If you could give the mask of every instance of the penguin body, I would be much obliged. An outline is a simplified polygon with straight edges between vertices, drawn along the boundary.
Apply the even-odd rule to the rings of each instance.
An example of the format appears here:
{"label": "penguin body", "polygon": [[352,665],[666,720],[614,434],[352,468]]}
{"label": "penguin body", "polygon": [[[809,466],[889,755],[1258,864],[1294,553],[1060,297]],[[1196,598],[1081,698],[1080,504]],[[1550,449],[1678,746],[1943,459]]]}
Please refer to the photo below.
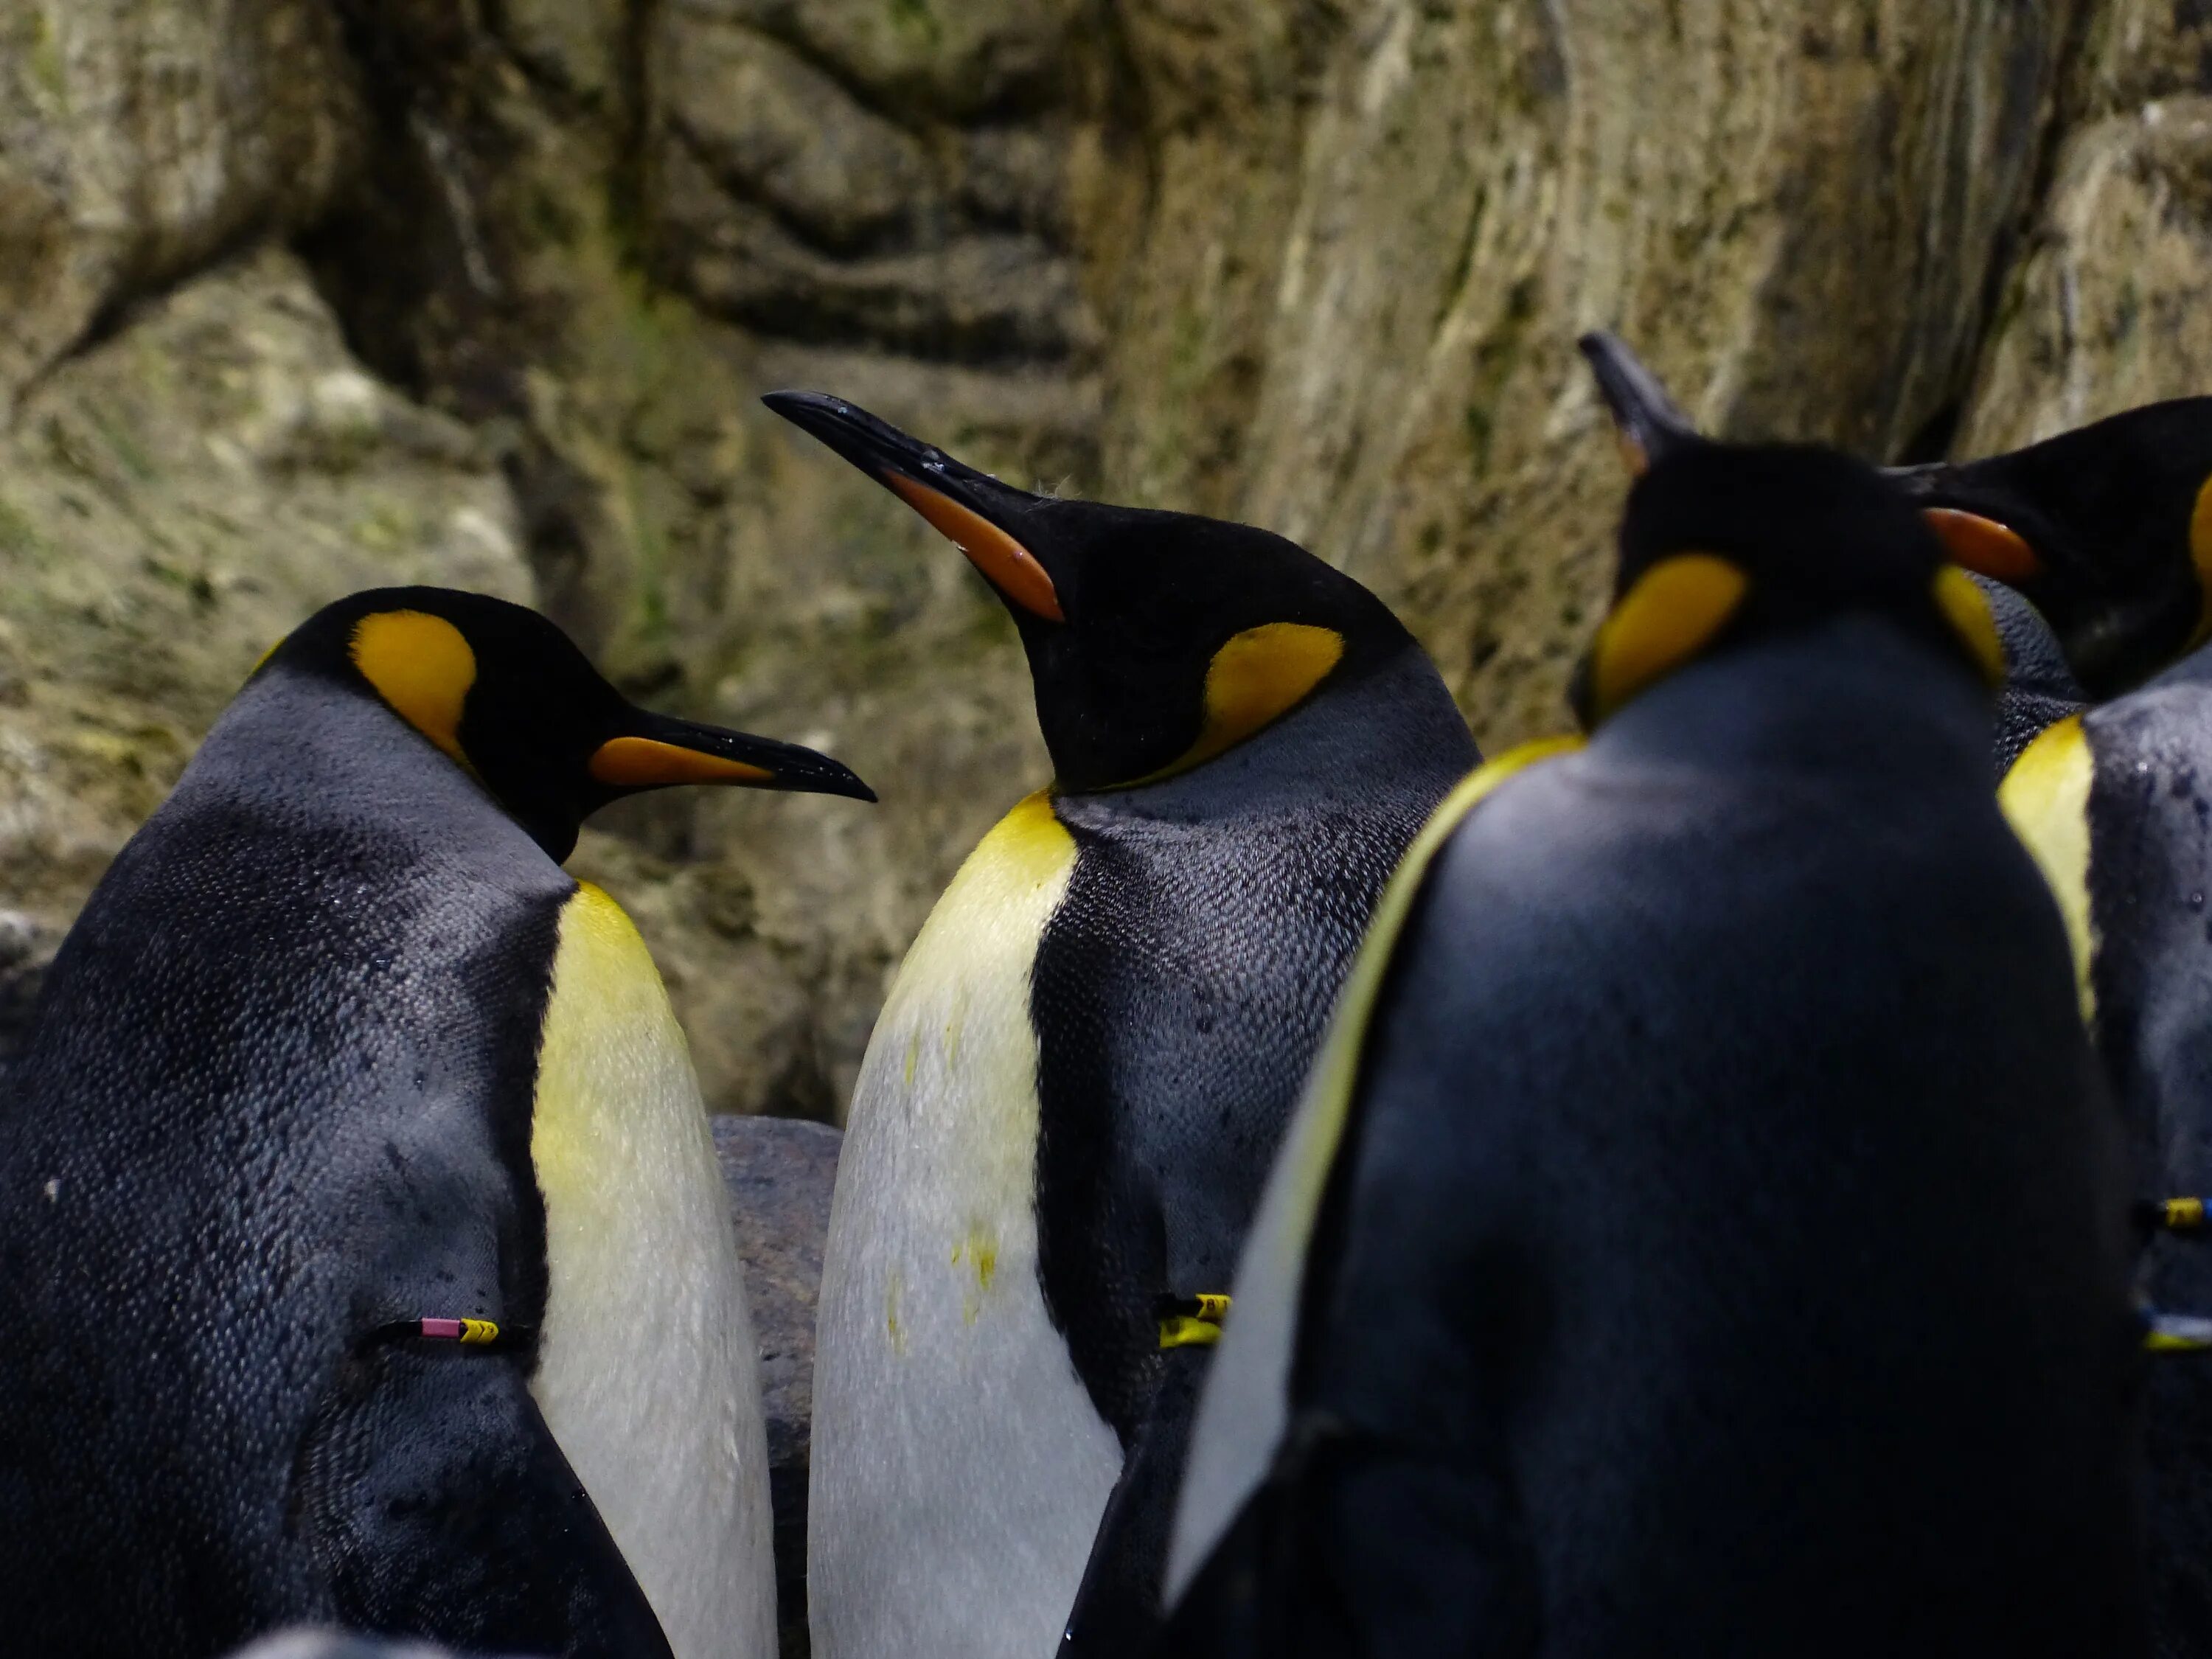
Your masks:
{"label": "penguin body", "polygon": [[[1455,773],[1375,753],[1355,698],[1311,705],[1205,769],[1120,796],[1032,796],[988,836],[956,878],[908,956],[870,1045],[851,1109],[826,1255],[818,1330],[809,1555],[814,1641],[824,1655],[1050,1653],[1083,1587],[1107,1503],[1128,1469],[1127,1539],[1098,1572],[1138,1579],[1121,1595],[1152,1596],[1203,1348],[1158,1349],[1158,1286],[1226,1285],[1267,1158],[1382,878]],[[1404,693],[1393,675],[1371,690],[1388,707]]]}
{"label": "penguin body", "polygon": [[1376,600],[1300,549],[1242,526],[1027,495],[971,471],[833,399],[783,399],[782,410],[888,483],[966,550],[1010,604],[1028,648],[1058,785],[1019,805],[971,854],[905,959],[863,1064],[839,1169],[819,1316],[810,1517],[810,1620],[822,1659],[1018,1659],[1055,1650],[1134,1653],[1153,1630],[1172,1504],[1212,1325],[1163,1319],[1162,1303],[1224,1291],[1271,1155],[1370,909],[1408,840],[1475,754],[1431,664]]}
{"label": "penguin body", "polygon": [[[2073,936],[2084,1014],[2124,1112],[2139,1195],[2158,1200],[2212,1190],[2212,653],[2201,649],[2138,690],[2051,726],[2021,757],[2002,787],[2000,799],[2049,879]],[[2157,1653],[2179,1656],[2212,1645],[2212,1383],[2197,1360],[2183,1357],[2153,1368],[2144,1403],[2148,1553]],[[2196,1239],[2164,1233],[2148,1241],[2140,1285],[2154,1306],[2197,1312],[2212,1307],[2212,1260]]]}
{"label": "penguin body", "polygon": [[2001,781],[2032,742],[2052,726],[2086,709],[2089,702],[2065,658],[2060,641],[2033,605],[2021,594],[1991,579],[1977,574],[1973,578],[1990,611],[2003,652],[2006,677],[1998,690],[1994,720],[1996,774]]}
{"label": "penguin body", "polygon": [[[514,607],[428,589],[341,601],[277,648],[215,727],[169,799],[118,855],[57,957],[0,1131],[0,1617],[33,1652],[210,1655],[295,1620],[436,1638],[465,1649],[584,1656],[768,1654],[774,1648],[763,1439],[741,1279],[698,1090],[650,958],[614,902],[560,870],[574,823],[515,804],[500,708],[578,696],[614,725],[629,711],[548,625]],[[544,653],[578,684],[513,684],[501,647],[529,667]],[[703,744],[707,730],[653,718],[647,743]],[[638,783],[653,751],[615,746]]]}
{"label": "penguin body", "polygon": [[[1465,785],[1425,834],[1386,897],[1255,1223],[1198,1425],[1170,1570],[1179,1605],[1160,1651],[1173,1654],[1905,1655],[2138,1652],[2124,1189],[2100,1080],[2074,1018],[2061,921],[1988,790],[1989,707],[1944,619],[1994,668],[1994,638],[1940,577],[1933,541],[1865,468],[1802,451],[1710,451],[1656,462],[1631,504],[1621,599],[1594,655],[1597,726],[1587,746],[1507,757]],[[1762,562],[1759,538],[1808,544]]]}

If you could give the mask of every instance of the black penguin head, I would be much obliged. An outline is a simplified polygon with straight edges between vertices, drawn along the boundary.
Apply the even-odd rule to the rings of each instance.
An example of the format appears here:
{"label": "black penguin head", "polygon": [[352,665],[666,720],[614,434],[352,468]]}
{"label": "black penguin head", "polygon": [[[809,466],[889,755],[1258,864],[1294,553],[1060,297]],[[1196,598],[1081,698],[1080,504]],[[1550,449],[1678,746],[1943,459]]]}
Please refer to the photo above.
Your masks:
{"label": "black penguin head", "polygon": [[787,391],[763,401],[902,498],[965,554],[1012,612],[1030,663],[1038,717],[1061,789],[1082,792],[1153,780],[1197,766],[1261,729],[1326,684],[1342,684],[1413,642],[1387,607],[1358,584],[1291,542],[1254,527],[1194,516],[1030,495],[968,466],[840,398]]}
{"label": "black penguin head", "polygon": [[1595,337],[1583,344],[1629,447],[1644,459],[1621,527],[1614,602],[1585,661],[1575,690],[1578,715],[1593,726],[1673,670],[1698,657],[1852,613],[1877,615],[1992,686],[2003,679],[2004,655],[1986,599],[1966,573],[1948,562],[1935,531],[1891,479],[1854,459],[1813,446],[1726,446],[1699,438],[1668,404],[1650,404],[1649,375],[1638,381],[1613,372],[1627,355],[1618,342]]}
{"label": "black penguin head", "polygon": [[617,798],[677,784],[718,784],[829,793],[872,801],[874,794],[844,765],[808,749],[638,709],[603,678],[565,634],[532,610],[485,596],[429,586],[362,592],[326,606],[270,651],[256,675],[275,665],[317,675],[388,707],[476,780],[557,861],[568,856],[584,818]]}
{"label": "black penguin head", "polygon": [[2135,684],[2212,635],[2212,397],[2149,404],[2008,454],[1971,462],[1899,469],[1895,477],[1929,514],[1954,560],[2023,592],[2051,623],[2084,688],[2106,697]]}

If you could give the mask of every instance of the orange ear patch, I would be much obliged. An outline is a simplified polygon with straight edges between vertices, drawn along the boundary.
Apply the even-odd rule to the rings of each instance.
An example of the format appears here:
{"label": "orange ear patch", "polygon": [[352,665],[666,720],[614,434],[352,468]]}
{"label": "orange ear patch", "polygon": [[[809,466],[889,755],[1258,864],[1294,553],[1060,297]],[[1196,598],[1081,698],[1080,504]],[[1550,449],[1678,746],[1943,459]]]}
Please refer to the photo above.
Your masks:
{"label": "orange ear patch", "polygon": [[350,644],[351,660],[388,705],[464,768],[474,770],[460,744],[459,731],[466,697],[477,672],[474,653],[459,629],[443,618],[416,611],[397,611],[371,614],[356,623]]}
{"label": "orange ear patch", "polygon": [[1954,564],[1940,567],[1933,581],[1933,596],[1938,607],[1993,687],[2002,686],[2006,678],[2006,664],[2001,637],[1985,596],[1963,568]]}
{"label": "orange ear patch", "polygon": [[609,740],[594,751],[588,764],[589,775],[597,781],[620,788],[689,784],[756,785],[773,781],[775,774],[767,769],[648,738],[624,736]]}
{"label": "orange ear patch", "polygon": [[2041,562],[2028,542],[2005,525],[1976,514],[1952,508],[1936,507],[1923,509],[1923,516],[1954,562],[1975,573],[2013,585],[2041,574]]}
{"label": "orange ear patch", "polygon": [[937,531],[954,544],[992,584],[1010,600],[1042,619],[1059,623],[1065,619],[1051,578],[1033,555],[1013,537],[974,511],[920,483],[895,473],[882,473],[883,481]]}
{"label": "orange ear patch", "polygon": [[2192,651],[2212,636],[2212,479],[2209,479],[2200,489],[2194,506],[2190,532],[2192,561],[2197,573],[2201,595],[2199,623],[2187,647]]}
{"label": "orange ear patch", "polygon": [[1691,552],[1673,555],[1644,569],[1601,625],[1591,651],[1592,721],[1602,721],[1642,691],[1698,654],[1722,631],[1747,594],[1749,580],[1743,570],[1727,559],[1708,553]]}

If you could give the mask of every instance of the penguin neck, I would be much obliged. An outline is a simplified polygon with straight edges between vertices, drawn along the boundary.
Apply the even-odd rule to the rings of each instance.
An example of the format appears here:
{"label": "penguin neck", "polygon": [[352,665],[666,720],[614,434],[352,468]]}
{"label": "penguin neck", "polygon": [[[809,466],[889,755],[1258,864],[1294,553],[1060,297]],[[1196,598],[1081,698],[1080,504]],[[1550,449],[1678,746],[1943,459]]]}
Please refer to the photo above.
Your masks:
{"label": "penguin neck", "polygon": [[1410,638],[1403,647],[1343,683],[1329,684],[1280,718],[1214,759],[1158,781],[1098,791],[1066,792],[1056,799],[1077,811],[1093,805],[1115,814],[1180,821],[1297,814],[1324,795],[1358,800],[1449,784],[1480,762],[1472,737],[1429,657]]}
{"label": "penguin neck", "polygon": [[1987,779],[1992,734],[1991,698],[1957,666],[1876,617],[1848,615],[1786,635],[1747,643],[1690,665],[1643,694],[1599,728],[1591,748],[1659,761],[1771,771],[1938,775],[1948,769],[1980,785]]}

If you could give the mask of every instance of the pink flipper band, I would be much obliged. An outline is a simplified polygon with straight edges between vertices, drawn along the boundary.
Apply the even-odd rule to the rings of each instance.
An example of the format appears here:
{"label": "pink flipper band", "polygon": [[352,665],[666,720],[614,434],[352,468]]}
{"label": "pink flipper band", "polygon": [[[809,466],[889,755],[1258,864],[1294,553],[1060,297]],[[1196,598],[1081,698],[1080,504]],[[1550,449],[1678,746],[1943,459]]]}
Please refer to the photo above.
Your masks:
{"label": "pink flipper band", "polygon": [[453,1340],[459,1340],[463,1334],[463,1322],[460,1319],[425,1317],[419,1321],[421,1335],[426,1339]]}

